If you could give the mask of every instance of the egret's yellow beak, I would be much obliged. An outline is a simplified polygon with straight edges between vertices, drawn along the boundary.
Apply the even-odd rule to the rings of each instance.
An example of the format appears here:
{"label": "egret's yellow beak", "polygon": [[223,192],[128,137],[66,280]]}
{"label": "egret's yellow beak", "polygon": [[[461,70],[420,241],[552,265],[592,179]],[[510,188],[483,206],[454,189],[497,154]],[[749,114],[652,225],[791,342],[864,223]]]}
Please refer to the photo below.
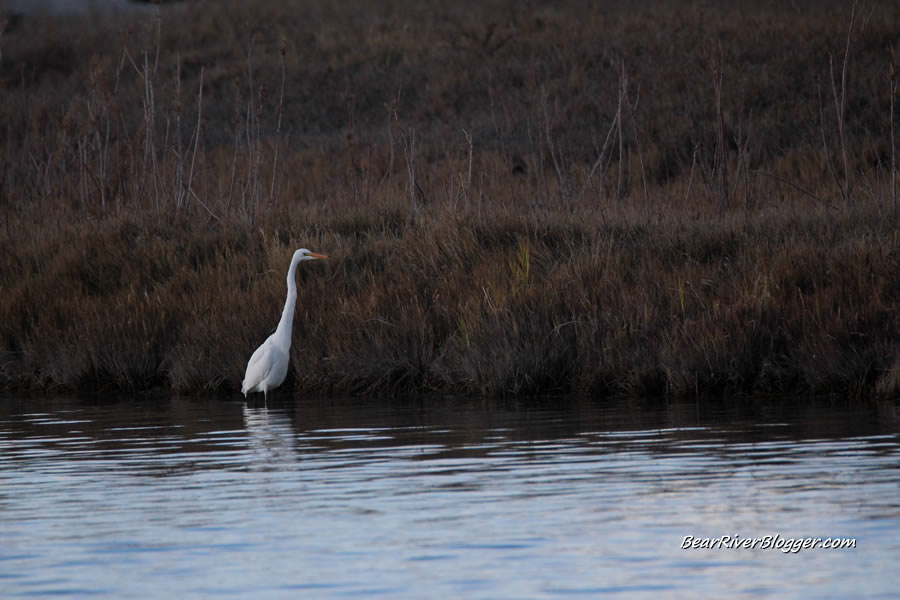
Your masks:
{"label": "egret's yellow beak", "polygon": [[306,255],[311,258],[318,259],[327,259],[328,257],[327,255],[316,253],[310,252],[310,253]]}

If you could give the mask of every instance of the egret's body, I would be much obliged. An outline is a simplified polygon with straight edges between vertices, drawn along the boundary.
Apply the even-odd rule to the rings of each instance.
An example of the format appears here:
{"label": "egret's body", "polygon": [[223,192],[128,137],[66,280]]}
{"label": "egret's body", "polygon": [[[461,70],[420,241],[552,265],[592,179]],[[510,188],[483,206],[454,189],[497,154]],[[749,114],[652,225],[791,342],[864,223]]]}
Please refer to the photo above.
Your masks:
{"label": "egret's body", "polygon": [[262,392],[267,400],[267,392],[279,386],[285,379],[289,365],[292,325],[297,295],[295,276],[297,266],[301,261],[327,258],[326,255],[314,253],[302,247],[294,252],[287,276],[287,297],[281,318],[275,331],[253,353],[248,363],[241,390],[245,397],[250,392]]}

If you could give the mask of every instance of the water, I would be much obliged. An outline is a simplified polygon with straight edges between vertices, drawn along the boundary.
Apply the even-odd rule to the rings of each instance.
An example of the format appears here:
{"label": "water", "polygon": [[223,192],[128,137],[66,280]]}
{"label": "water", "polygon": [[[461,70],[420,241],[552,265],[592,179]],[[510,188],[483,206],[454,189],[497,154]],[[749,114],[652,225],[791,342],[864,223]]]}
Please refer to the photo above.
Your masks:
{"label": "water", "polygon": [[[274,399],[268,409],[229,401],[185,399],[101,400],[0,398],[0,593],[4,598],[68,596],[123,598],[284,597],[494,598],[617,597],[898,597],[900,536],[900,412],[895,404],[838,406],[822,403],[787,401],[739,407],[545,399],[517,402]],[[851,538],[855,549],[680,549],[685,537],[726,537]]]}

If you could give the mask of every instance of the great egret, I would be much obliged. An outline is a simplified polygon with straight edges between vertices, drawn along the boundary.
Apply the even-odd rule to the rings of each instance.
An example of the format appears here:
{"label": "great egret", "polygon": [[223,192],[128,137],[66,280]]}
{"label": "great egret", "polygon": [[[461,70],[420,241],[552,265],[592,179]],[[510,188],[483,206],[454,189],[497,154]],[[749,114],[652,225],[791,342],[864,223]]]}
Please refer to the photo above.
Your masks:
{"label": "great egret", "polygon": [[287,297],[281,318],[276,329],[253,353],[248,363],[241,390],[245,397],[250,392],[263,392],[266,400],[268,391],[274,389],[284,381],[288,367],[292,325],[297,295],[295,272],[299,262],[307,260],[328,258],[327,255],[315,253],[302,247],[294,252],[287,276]]}

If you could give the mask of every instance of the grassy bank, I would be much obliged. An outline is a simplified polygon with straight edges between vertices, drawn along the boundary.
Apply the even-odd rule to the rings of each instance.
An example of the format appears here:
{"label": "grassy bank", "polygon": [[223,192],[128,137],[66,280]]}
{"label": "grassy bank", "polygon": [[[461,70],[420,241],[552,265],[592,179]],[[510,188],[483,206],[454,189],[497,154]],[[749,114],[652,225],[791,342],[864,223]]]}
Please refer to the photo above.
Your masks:
{"label": "grassy bank", "polygon": [[330,261],[301,265],[289,388],[316,393],[447,393],[518,394],[547,391],[678,395],[809,391],[896,394],[900,389],[900,223],[897,204],[896,153],[900,9],[893,3],[768,5],[747,13],[739,3],[599,6],[490,3],[449,7],[402,1],[352,7],[337,15],[325,1],[290,9],[262,1],[166,6],[159,13],[114,20],[24,21],[1,38],[4,135],[0,211],[0,387],[238,390],[248,356],[275,326],[285,295],[284,276],[294,247],[329,253]]}

